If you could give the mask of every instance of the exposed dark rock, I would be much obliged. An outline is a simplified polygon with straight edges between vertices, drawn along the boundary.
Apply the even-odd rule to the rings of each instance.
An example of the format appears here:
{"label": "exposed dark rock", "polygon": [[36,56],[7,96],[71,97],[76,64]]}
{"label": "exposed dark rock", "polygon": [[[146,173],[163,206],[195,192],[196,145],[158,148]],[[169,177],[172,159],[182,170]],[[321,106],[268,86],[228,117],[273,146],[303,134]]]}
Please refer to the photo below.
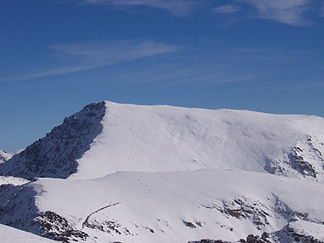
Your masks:
{"label": "exposed dark rock", "polygon": [[299,141],[298,145],[292,147],[290,151],[287,152],[287,158],[276,159],[272,158],[266,158],[266,163],[264,169],[270,173],[280,175],[291,175],[292,171],[296,172],[304,177],[310,177],[317,178],[320,171],[317,170],[314,164],[314,160],[320,166],[324,169],[324,158],[320,150],[316,147],[323,143],[315,143],[312,139],[310,135],[303,140]]}
{"label": "exposed dark rock", "polygon": [[240,199],[236,199],[230,202],[224,201],[223,203],[223,207],[221,208],[217,208],[220,212],[224,213],[232,217],[249,219],[260,229],[266,225],[270,224],[269,223],[268,219],[269,215],[266,211],[266,207],[260,202],[250,202],[245,197],[244,200]]}
{"label": "exposed dark rock", "polygon": [[277,235],[281,235],[279,236],[285,235],[289,237],[291,241],[307,243],[324,243],[324,241],[317,239],[314,236],[305,234],[301,234],[296,232],[294,227],[292,227],[289,223],[284,229],[277,233]]}
{"label": "exposed dark rock", "polygon": [[189,221],[182,220],[183,224],[187,227],[192,228],[197,228],[197,226],[191,222]]}
{"label": "exposed dark rock", "polygon": [[76,172],[78,164],[76,160],[80,158],[89,148],[95,137],[100,134],[103,128],[101,124],[102,119],[106,111],[105,102],[101,102],[99,103],[91,104],[85,107],[79,112],[65,119],[62,125],[56,127],[42,139],[40,139],[28,147],[20,153],[14,156],[5,163],[0,164],[0,174],[14,176],[29,179],[33,179],[36,177],[45,177],[66,178],[71,174]]}
{"label": "exposed dark rock", "polygon": [[86,240],[88,236],[88,234],[82,231],[74,229],[68,222],[67,220],[54,212],[50,211],[47,211],[36,218],[36,221],[39,222],[42,229],[45,235],[48,237],[68,243],[72,242],[73,238],[76,238],[80,240]]}
{"label": "exposed dark rock", "polygon": [[199,241],[190,241],[187,243],[228,243],[230,242],[219,240],[204,239],[203,239]]}
{"label": "exposed dark rock", "polygon": [[[264,232],[261,237],[256,235],[251,235],[253,234],[248,235],[246,239],[241,239],[238,241],[235,242],[248,243],[269,243],[271,242],[268,233]],[[203,239],[199,241],[190,241],[187,243],[234,243],[232,242],[220,240],[204,239]]]}

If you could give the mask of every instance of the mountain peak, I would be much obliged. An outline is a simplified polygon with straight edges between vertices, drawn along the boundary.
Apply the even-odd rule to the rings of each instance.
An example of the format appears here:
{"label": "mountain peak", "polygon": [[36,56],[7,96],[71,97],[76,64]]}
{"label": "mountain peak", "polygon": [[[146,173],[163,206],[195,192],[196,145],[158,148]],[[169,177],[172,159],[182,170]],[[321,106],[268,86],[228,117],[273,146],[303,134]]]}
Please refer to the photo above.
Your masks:
{"label": "mountain peak", "polygon": [[36,177],[50,177],[65,178],[69,177],[87,179],[101,177],[119,171],[160,172],[185,171],[191,171],[199,169],[232,170],[242,170],[275,174],[291,177],[302,177],[319,180],[323,179],[324,146],[320,139],[324,136],[322,128],[324,124],[324,119],[319,117],[295,115],[277,115],[247,111],[225,110],[213,110],[193,108],[185,108],[169,106],[148,106],[124,104],[120,104],[109,101],[103,101],[85,106],[82,110],[65,119],[62,125],[55,127],[52,131],[0,166],[0,170],[5,174],[22,177],[29,179]]}

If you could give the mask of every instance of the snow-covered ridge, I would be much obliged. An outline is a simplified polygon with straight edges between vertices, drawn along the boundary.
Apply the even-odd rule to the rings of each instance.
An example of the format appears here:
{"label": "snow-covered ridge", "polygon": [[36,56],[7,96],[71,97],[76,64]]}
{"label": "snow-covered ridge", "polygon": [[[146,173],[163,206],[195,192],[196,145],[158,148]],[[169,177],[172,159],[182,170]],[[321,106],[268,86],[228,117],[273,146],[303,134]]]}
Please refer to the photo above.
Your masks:
{"label": "snow-covered ridge", "polygon": [[94,178],[118,171],[145,171],[149,172],[188,171],[199,169],[238,169],[271,173],[290,176],[313,177],[321,178],[323,174],[324,132],[324,118],[312,116],[276,115],[246,111],[197,109],[166,106],[147,106],[125,105],[107,102],[106,114],[103,120],[103,131],[97,138],[97,142],[79,161],[78,171],[72,178]]}
{"label": "snow-covered ridge", "polygon": [[276,115],[246,111],[230,110],[213,110],[175,107],[167,106],[145,106],[118,104],[111,102],[101,102],[86,106],[83,110],[64,120],[63,124],[55,128],[43,138],[36,142],[4,164],[0,166],[0,170],[5,174],[24,177],[30,179],[34,177],[81,178],[98,178],[117,171],[168,172],[173,171],[191,171],[199,169],[226,169],[265,172],[280,175],[311,178],[321,181],[323,177],[324,153],[324,119],[316,116],[290,115]]}

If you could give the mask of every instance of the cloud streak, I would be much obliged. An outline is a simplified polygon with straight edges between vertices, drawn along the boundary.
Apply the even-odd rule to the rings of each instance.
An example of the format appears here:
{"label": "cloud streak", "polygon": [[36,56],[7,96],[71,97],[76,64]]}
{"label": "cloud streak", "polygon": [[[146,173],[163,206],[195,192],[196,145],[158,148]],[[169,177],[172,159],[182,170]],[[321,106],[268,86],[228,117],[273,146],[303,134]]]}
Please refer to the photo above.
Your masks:
{"label": "cloud streak", "polygon": [[[252,6],[255,10],[252,18],[269,19],[290,25],[299,26],[305,25],[309,23],[304,17],[304,13],[310,8],[311,0],[228,0],[228,4],[219,5],[219,1],[203,0],[77,0],[87,4],[104,4],[115,7],[147,7],[166,10],[177,16],[182,16],[187,15],[197,9],[209,8],[213,12],[219,14],[231,14],[239,12],[243,13],[243,6]],[[251,11],[247,10],[246,15],[250,15]],[[323,10],[320,16],[324,15]]]}
{"label": "cloud streak", "polygon": [[213,8],[212,10],[214,13],[227,14],[235,13],[239,11],[240,11],[240,7],[237,5],[228,4],[226,5],[222,5],[218,7]]}
{"label": "cloud streak", "polygon": [[198,3],[197,0],[143,0],[83,0],[84,3],[93,4],[107,4],[112,6],[121,7],[148,7],[162,9],[170,12],[175,15],[180,16],[186,15],[192,10],[194,6]]}
{"label": "cloud streak", "polygon": [[309,9],[310,0],[234,0],[239,3],[248,4],[253,6],[257,9],[258,13],[258,18],[269,19],[275,20],[286,24],[298,26],[307,24],[309,22],[304,19],[303,14]]}
{"label": "cloud streak", "polygon": [[52,54],[58,64],[53,67],[39,71],[26,73],[17,77],[2,77],[0,80],[23,80],[53,75],[59,75],[72,73],[89,70],[106,66],[131,61],[137,59],[175,52],[178,48],[161,42],[145,41],[107,41],[105,42],[95,42],[78,44],[58,45],[51,46]]}

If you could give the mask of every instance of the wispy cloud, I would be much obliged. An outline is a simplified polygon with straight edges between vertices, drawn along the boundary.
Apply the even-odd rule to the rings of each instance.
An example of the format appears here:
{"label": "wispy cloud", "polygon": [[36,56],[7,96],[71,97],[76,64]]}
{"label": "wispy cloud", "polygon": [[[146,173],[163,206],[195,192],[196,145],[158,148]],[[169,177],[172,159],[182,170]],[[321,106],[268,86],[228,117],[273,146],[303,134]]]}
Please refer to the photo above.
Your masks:
{"label": "wispy cloud", "polygon": [[217,45],[213,44],[213,48],[206,48],[196,53],[193,47],[190,55],[185,49],[181,52],[168,56],[162,60],[155,62],[141,62],[131,63],[126,68],[128,72],[121,72],[119,68],[110,71],[109,75],[113,80],[117,80],[118,83],[147,84],[168,87],[186,85],[205,86],[222,84],[227,83],[234,83],[255,82],[266,79],[277,73],[283,73],[283,67],[298,65],[303,58],[312,54],[296,53],[284,50],[232,47],[225,43],[220,43]]}
{"label": "wispy cloud", "polygon": [[240,9],[241,8],[237,5],[229,4],[225,4],[227,5],[223,5],[213,8],[212,11],[216,13],[224,14],[235,13],[239,11]]}
{"label": "wispy cloud", "polygon": [[[256,10],[252,17],[255,18],[269,19],[296,26],[300,26],[310,24],[304,16],[304,13],[311,8],[312,0],[227,0],[227,4],[219,5],[219,3],[223,1],[207,0],[72,0],[87,4],[105,4],[109,6],[122,8],[139,7],[147,7],[161,9],[168,11],[175,15],[180,16],[187,15],[197,9],[208,9],[217,14],[228,14],[235,13],[241,10],[245,10],[244,5],[252,6]],[[246,9],[245,16],[251,16],[251,12]],[[324,10],[322,10],[320,15],[324,17]]]}
{"label": "wispy cloud", "polygon": [[105,42],[95,42],[78,44],[56,45],[49,47],[52,51],[53,57],[55,60],[56,66],[39,71],[31,72],[27,72],[18,76],[12,77],[9,76],[0,78],[0,80],[22,80],[46,76],[53,75],[58,75],[71,73],[88,70],[142,58],[164,54],[176,51],[177,47],[158,42],[148,41],[107,41]]}
{"label": "wispy cloud", "polygon": [[155,8],[163,9],[168,11],[178,16],[186,15],[192,10],[194,6],[198,3],[197,0],[81,0],[85,3],[92,4],[108,4],[113,6],[122,7],[136,7],[141,6]]}
{"label": "wispy cloud", "polygon": [[257,9],[259,18],[270,19],[278,21],[286,24],[298,26],[307,24],[308,23],[304,18],[303,14],[309,9],[310,0],[235,0],[236,2],[248,4],[253,5]]}

